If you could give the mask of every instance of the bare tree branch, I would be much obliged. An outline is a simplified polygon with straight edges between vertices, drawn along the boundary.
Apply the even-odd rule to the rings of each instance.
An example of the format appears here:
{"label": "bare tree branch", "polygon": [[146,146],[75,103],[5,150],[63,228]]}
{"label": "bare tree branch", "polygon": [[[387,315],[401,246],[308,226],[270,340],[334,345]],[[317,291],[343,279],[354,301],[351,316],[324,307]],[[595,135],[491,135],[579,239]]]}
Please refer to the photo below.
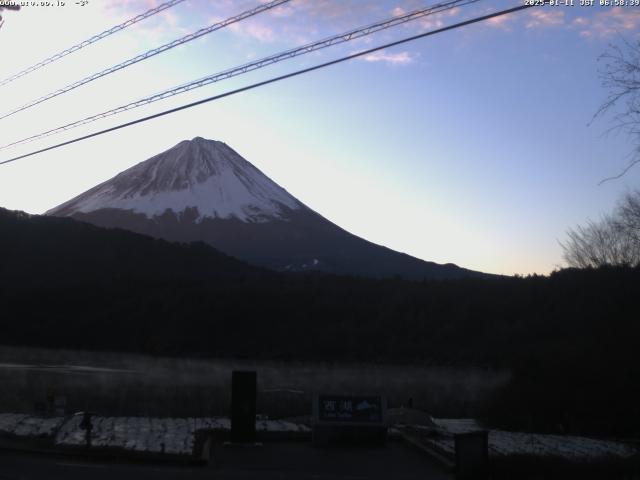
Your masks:
{"label": "bare tree branch", "polygon": [[598,183],[599,185],[612,180],[619,179],[640,162],[640,41],[635,44],[620,36],[620,44],[610,44],[607,51],[597,59],[603,65],[598,70],[602,86],[609,92],[606,98],[589,122],[589,126],[597,119],[606,115],[611,114],[612,127],[608,129],[607,133],[614,131],[620,132],[628,136],[637,144],[632,153],[632,159],[622,172],[617,175],[606,178]]}
{"label": "bare tree branch", "polygon": [[598,186],[600,186],[605,183],[609,181],[616,180],[621,178],[630,170],[637,164],[640,163],[640,158],[634,158],[619,174],[609,177],[605,178],[598,182]]}
{"label": "bare tree branch", "polygon": [[620,201],[612,215],[605,216],[599,222],[589,221],[586,226],[579,226],[567,232],[567,241],[561,244],[564,251],[563,258],[569,266],[579,268],[594,268],[606,265],[627,266],[640,266],[640,190],[628,194]]}

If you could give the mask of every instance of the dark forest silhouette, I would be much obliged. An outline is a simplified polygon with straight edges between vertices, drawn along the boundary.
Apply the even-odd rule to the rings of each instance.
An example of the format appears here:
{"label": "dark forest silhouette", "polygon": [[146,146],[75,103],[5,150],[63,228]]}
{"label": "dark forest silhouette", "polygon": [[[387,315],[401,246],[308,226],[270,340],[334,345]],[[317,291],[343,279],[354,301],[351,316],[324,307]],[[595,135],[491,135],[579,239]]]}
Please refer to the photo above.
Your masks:
{"label": "dark forest silhouette", "polygon": [[439,364],[506,367],[514,371],[511,383],[495,400],[492,421],[511,428],[596,433],[626,434],[640,431],[640,402],[637,301],[640,296],[640,269],[625,267],[557,271],[548,276],[511,277],[414,282],[395,278],[380,280],[312,273],[283,274],[249,266],[202,244],[176,245],[122,230],[107,230],[69,219],[34,216],[0,209],[0,299],[1,305],[0,344],[137,352],[161,355]]}

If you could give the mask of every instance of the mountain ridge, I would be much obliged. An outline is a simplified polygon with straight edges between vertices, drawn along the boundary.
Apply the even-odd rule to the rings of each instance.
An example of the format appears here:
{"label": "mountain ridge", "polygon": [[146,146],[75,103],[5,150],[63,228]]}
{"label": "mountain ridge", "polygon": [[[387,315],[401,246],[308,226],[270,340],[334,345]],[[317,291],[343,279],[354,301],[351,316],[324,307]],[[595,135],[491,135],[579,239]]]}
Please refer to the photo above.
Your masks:
{"label": "mountain ridge", "polygon": [[302,204],[224,143],[197,137],[191,140],[186,140],[163,152],[135,165],[78,196],[46,212],[47,215],[71,216],[76,213],[87,213],[98,208],[117,208],[145,214],[149,218],[163,214],[168,208],[178,213],[194,206],[199,209],[200,217],[223,218],[235,217],[245,221],[260,221],[269,216],[280,216],[280,205],[293,209],[301,208]]}
{"label": "mountain ridge", "polygon": [[354,235],[333,223],[294,197],[224,143],[196,137],[185,141],[128,169],[82,194],[48,211],[48,215],[67,216],[108,228],[121,228],[163,239],[182,242],[202,241],[225,253],[255,265],[282,271],[318,270],[332,273],[379,277],[397,276],[417,280],[428,278],[454,278],[490,275],[462,268],[452,263],[440,264],[423,260],[373,243]]}

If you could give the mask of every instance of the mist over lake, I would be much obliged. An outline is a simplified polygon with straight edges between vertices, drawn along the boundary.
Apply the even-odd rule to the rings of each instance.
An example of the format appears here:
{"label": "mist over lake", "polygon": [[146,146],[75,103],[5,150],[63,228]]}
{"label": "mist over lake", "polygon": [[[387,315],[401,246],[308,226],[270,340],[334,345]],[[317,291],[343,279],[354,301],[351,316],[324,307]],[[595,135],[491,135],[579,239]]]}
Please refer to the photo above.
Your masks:
{"label": "mist over lake", "polygon": [[0,395],[0,411],[30,412],[37,401],[43,401],[49,392],[67,396],[67,411],[92,410],[106,415],[205,416],[227,415],[230,402],[231,370],[256,370],[258,374],[258,411],[273,418],[310,415],[313,393],[383,394],[387,396],[391,407],[406,406],[412,398],[413,406],[424,410],[435,416],[470,416],[481,413],[494,392],[509,381],[509,371],[473,367],[381,365],[360,363],[336,364],[312,362],[243,361],[157,357],[130,354],[10,347],[0,347],[0,383],[4,386]]}

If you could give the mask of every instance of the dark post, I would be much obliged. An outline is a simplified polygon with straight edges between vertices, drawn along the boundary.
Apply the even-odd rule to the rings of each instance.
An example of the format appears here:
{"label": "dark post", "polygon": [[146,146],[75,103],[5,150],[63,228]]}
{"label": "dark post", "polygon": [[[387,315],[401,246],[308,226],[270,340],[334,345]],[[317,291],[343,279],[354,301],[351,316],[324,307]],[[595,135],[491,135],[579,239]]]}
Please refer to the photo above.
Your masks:
{"label": "dark post", "polygon": [[64,416],[65,414],[67,399],[66,401],[66,396],[60,395],[55,395],[53,403],[53,414],[56,416]]}
{"label": "dark post", "polygon": [[49,415],[53,415],[54,413],[54,408],[55,392],[50,386],[48,389],[47,387],[46,400],[46,404],[47,414]]}
{"label": "dark post", "polygon": [[255,443],[256,435],[255,423],[256,413],[257,375],[255,371],[232,371],[232,395],[231,418],[231,442],[236,443]]}
{"label": "dark post", "polygon": [[473,432],[455,435],[454,439],[455,443],[456,478],[460,480],[465,479],[480,479],[484,480],[488,479],[489,473],[488,440],[488,431]]}
{"label": "dark post", "polygon": [[81,429],[85,430],[85,437],[86,447],[89,448],[91,447],[91,432],[93,428],[92,421],[92,412],[84,412],[82,420],[79,425]]}

